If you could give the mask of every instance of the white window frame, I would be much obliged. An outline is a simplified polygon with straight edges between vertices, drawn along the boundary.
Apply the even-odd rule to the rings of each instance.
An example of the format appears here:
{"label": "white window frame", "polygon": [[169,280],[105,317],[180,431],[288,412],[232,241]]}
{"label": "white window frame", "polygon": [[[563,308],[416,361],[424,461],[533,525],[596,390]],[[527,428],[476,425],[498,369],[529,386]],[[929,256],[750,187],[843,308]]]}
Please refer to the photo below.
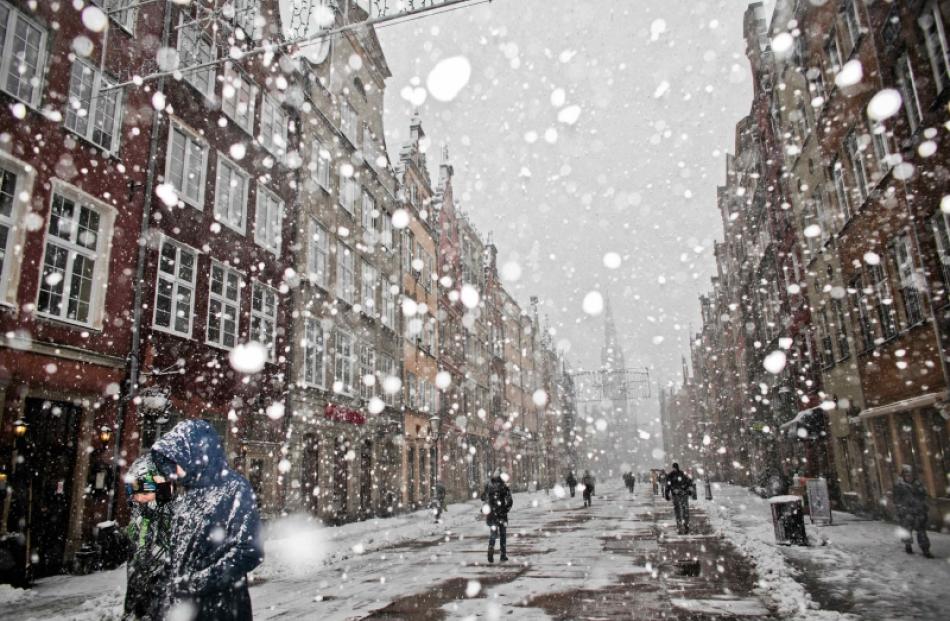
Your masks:
{"label": "white window frame", "polygon": [[[382,387],[387,377],[398,377],[395,359],[389,355],[381,352],[377,354],[378,376],[380,386]],[[391,394],[381,391],[383,402],[390,406],[395,406],[397,403],[399,391]]]}
{"label": "white window frame", "polygon": [[380,315],[382,324],[391,329],[395,330],[396,324],[396,295],[392,284],[384,279],[381,295],[381,311]]}
{"label": "white window frame", "polygon": [[282,241],[282,226],[284,203],[279,196],[261,183],[257,183],[256,210],[254,229],[255,243],[275,254],[279,254]]}
{"label": "white window frame", "polygon": [[[909,326],[916,325],[924,320],[923,300],[917,285],[916,269],[910,234],[905,232],[897,236],[892,247],[894,261],[897,273],[898,284],[900,288],[905,318]],[[915,310],[916,316],[912,315],[911,308]]]}
{"label": "white window frame", "polygon": [[376,207],[376,202],[373,196],[364,188],[362,188],[360,205],[361,211],[361,224],[365,234],[370,232],[370,237],[376,238],[376,223],[379,213]]}
{"label": "white window frame", "polygon": [[360,303],[365,314],[372,316],[376,316],[378,308],[376,300],[376,292],[378,276],[378,272],[376,268],[366,260],[364,258],[361,262],[361,272]]}
{"label": "white window frame", "polygon": [[[0,22],[4,22],[5,35],[0,42],[0,89],[15,98],[34,108],[38,107],[41,100],[47,67],[48,55],[47,45],[48,37],[47,29],[16,8],[4,1],[0,0]],[[15,45],[17,37],[11,35],[15,33],[20,22],[30,30],[30,36],[39,38],[28,43],[35,54],[32,64],[32,71],[21,72],[21,68],[26,66],[16,60],[23,57],[21,52],[16,51]],[[16,81],[11,86],[11,80]],[[6,10],[6,15],[1,14]],[[30,83],[35,79],[35,84]]]}
{"label": "white window frame", "polygon": [[[94,3],[100,6],[110,19],[126,31],[130,33],[134,32],[135,19],[137,9],[134,5],[138,4],[140,0],[93,0]],[[122,8],[127,6],[131,8]]]}
{"label": "white window frame", "polygon": [[[358,358],[358,367],[359,373],[358,377],[360,398],[364,400],[368,400],[377,395],[378,382],[375,382],[376,366],[376,352],[372,345],[368,343],[360,343],[358,347],[359,351]],[[374,385],[366,385],[365,378],[369,376],[374,378]]]}
{"label": "white window frame", "polygon": [[[176,48],[178,52],[180,60],[179,70],[184,80],[208,99],[213,99],[216,79],[216,74],[213,64],[197,70],[188,67],[194,67],[214,61],[217,57],[214,41],[201,29],[200,22],[192,21],[186,23],[186,19],[183,14],[179,19]],[[190,49],[185,48],[190,45]]]}
{"label": "white window frame", "polygon": [[846,0],[841,11],[846,28],[849,41],[849,49],[845,56],[850,57],[854,52],[862,34],[862,22],[859,14],[856,0]]}
{"label": "white window frame", "polygon": [[843,165],[840,159],[836,157],[831,164],[830,170],[833,188],[837,204],[843,222],[849,221],[852,216],[851,204],[844,178],[844,174]]}
{"label": "white window frame", "polygon": [[304,364],[302,366],[302,383],[307,386],[324,389],[326,385],[326,334],[318,318],[314,317],[307,317],[304,322],[303,349]]}
{"label": "white window frame", "polygon": [[898,59],[895,68],[897,85],[902,96],[904,110],[910,133],[914,133],[920,125],[923,116],[915,77],[908,53],[904,51]]}
{"label": "white window frame", "polygon": [[943,278],[944,294],[943,305],[950,301],[950,216],[938,208],[931,220],[932,229],[935,237],[937,249],[937,256]]}
{"label": "white window frame", "polygon": [[315,218],[310,216],[310,234],[308,242],[308,278],[311,283],[318,285],[325,289],[329,289],[329,268],[330,240],[329,231]]}
{"label": "white window frame", "polygon": [[394,246],[394,228],[392,224],[392,218],[391,214],[385,212],[381,212],[380,215],[382,222],[381,244],[391,250]]}
{"label": "white window frame", "polygon": [[[248,197],[250,185],[250,176],[242,167],[219,151],[217,155],[217,160],[213,214],[216,221],[243,235],[246,231]],[[239,202],[239,213],[234,210],[235,202]],[[228,171],[228,177],[227,181],[222,176],[224,171]],[[222,206],[222,200],[226,200],[226,204]]]}
{"label": "white window frame", "polygon": [[[39,283],[36,306],[37,314],[68,323],[102,329],[105,314],[104,310],[108,281],[109,262],[116,211],[113,207],[58,179],[53,179],[49,202],[50,209],[44,232],[43,252],[39,268]],[[78,223],[83,209],[95,212],[99,218],[95,247],[91,248],[77,243],[78,236],[75,230],[68,232],[69,239],[50,235],[53,205],[57,198],[72,202],[75,210],[72,221]],[[46,257],[50,245],[67,251],[66,263],[63,272],[59,309],[40,310],[40,301],[45,283]],[[92,270],[89,297],[85,302],[89,308],[85,320],[68,317],[68,311],[76,258],[80,256],[92,262]]]}
{"label": "white window frame", "polygon": [[224,85],[222,89],[221,106],[222,112],[233,121],[239,127],[249,134],[253,133],[257,97],[260,89],[249,77],[246,73],[234,63],[226,62],[224,72]]}
{"label": "white window frame", "polygon": [[[123,108],[123,90],[114,89],[103,95],[102,90],[114,86],[115,81],[102,74],[97,67],[90,63],[77,58],[71,65],[66,108],[63,117],[64,127],[108,153],[113,154],[117,153],[120,143]],[[109,139],[107,145],[98,134],[102,125],[107,125]],[[102,123],[102,117],[111,113],[112,117],[110,122]]]}
{"label": "white window frame", "polygon": [[[223,349],[230,350],[237,344],[240,336],[241,294],[244,284],[244,275],[237,270],[219,261],[213,260],[209,271],[208,288],[208,298],[207,319],[205,327],[206,331],[206,344]],[[233,310],[234,329],[233,334],[234,343],[230,345],[225,343],[226,332],[224,328],[226,316],[225,311],[229,308]],[[216,269],[221,270],[222,278],[222,293],[214,293],[214,273]],[[228,297],[228,276],[232,276],[236,278],[235,290],[235,297]],[[212,317],[212,302],[218,302],[222,307],[221,317]],[[220,341],[211,340],[211,327],[213,322],[217,323]]]}
{"label": "white window frame", "polygon": [[17,294],[23,262],[23,250],[27,230],[23,223],[23,216],[29,210],[36,173],[36,168],[11,156],[7,152],[0,150],[0,167],[16,177],[15,183],[10,198],[10,215],[0,214],[0,223],[7,231],[4,247],[0,249],[4,253],[0,269],[0,305],[17,306]]}
{"label": "white window frame", "polygon": [[340,131],[349,142],[353,145],[356,150],[360,150],[360,140],[359,131],[360,125],[358,113],[348,100],[343,97],[340,101]]}
{"label": "white window frame", "polygon": [[870,189],[870,181],[866,163],[864,157],[864,152],[859,143],[859,136],[855,127],[845,137],[844,142],[845,150],[850,161],[856,189],[859,200],[859,207],[864,204],[869,195]]}
{"label": "white window frame", "polygon": [[288,143],[288,135],[289,117],[278,99],[269,93],[264,93],[262,97],[259,128],[260,132],[258,140],[263,147],[276,156],[283,157],[287,151]]}
{"label": "white window frame", "polygon": [[334,374],[333,378],[334,384],[340,382],[340,393],[346,395],[353,396],[355,391],[354,380],[356,365],[355,341],[352,335],[338,328],[334,333]]}
{"label": "white window frame", "polygon": [[871,134],[872,142],[879,169],[879,176],[882,177],[892,168],[890,137],[885,123],[881,122],[874,122],[871,127]]}
{"label": "white window frame", "polygon": [[[159,243],[156,267],[156,277],[155,294],[153,298],[153,329],[190,339],[193,333],[195,300],[197,291],[196,287],[200,253],[192,247],[166,236],[162,236]],[[162,281],[166,282],[171,286],[170,313],[169,325],[165,326],[160,324],[158,319],[159,293]],[[182,311],[181,304],[181,290],[187,290],[190,294],[187,310],[188,324],[186,331],[177,328],[177,319]],[[170,273],[163,270],[164,251],[166,247],[174,249],[175,255],[173,268],[174,272]],[[185,254],[192,256],[191,273],[191,279],[184,278],[181,273],[182,259]]]}
{"label": "white window frame", "polygon": [[260,282],[255,280],[252,284],[250,326],[249,338],[261,344],[268,350],[268,360],[272,362],[276,359],[277,332],[279,297],[276,289]]}
{"label": "white window frame", "polygon": [[337,266],[336,275],[336,296],[341,300],[351,305],[355,303],[356,289],[355,275],[356,255],[355,251],[339,240],[337,244],[336,262]]}
{"label": "white window frame", "polygon": [[841,48],[836,27],[831,32],[825,45],[825,53],[831,70],[836,74],[843,66],[844,60],[841,52]]}
{"label": "white window frame", "polygon": [[311,145],[311,160],[308,167],[312,181],[320,187],[327,191],[330,189],[330,166],[331,154],[318,139],[313,139]]}
{"label": "white window frame", "polygon": [[[165,182],[173,185],[177,190],[179,199],[186,204],[203,211],[204,203],[209,148],[207,142],[194,131],[177,120],[173,120],[170,125],[168,143],[166,154]],[[196,184],[197,196],[193,196],[186,193],[189,170],[195,157],[194,147],[200,149],[199,177]],[[183,143],[183,155],[181,179],[175,179],[172,170],[173,156],[176,140],[179,136]]]}
{"label": "white window frame", "polygon": [[339,172],[339,176],[338,203],[343,210],[350,215],[356,217],[357,202],[360,197],[360,188],[358,183],[353,176],[347,176],[343,173],[342,168]]}
{"label": "white window frame", "polygon": [[944,27],[940,4],[934,0],[930,1],[918,20],[918,24],[922,31],[926,50],[929,58],[934,79],[935,91],[938,95],[950,86],[950,47]]}

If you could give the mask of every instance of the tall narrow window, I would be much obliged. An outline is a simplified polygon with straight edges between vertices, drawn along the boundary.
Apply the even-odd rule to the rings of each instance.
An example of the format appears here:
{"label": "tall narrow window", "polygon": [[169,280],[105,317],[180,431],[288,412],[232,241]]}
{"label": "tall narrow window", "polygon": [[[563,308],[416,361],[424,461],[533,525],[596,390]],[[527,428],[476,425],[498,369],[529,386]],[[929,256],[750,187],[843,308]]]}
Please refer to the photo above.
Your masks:
{"label": "tall narrow window", "polygon": [[370,237],[375,237],[377,215],[375,201],[371,194],[364,189],[362,192],[361,211],[361,223],[365,233],[371,233]]}
{"label": "tall narrow window", "polygon": [[211,267],[210,290],[208,309],[207,336],[208,342],[229,349],[235,347],[239,326],[239,317],[241,278],[240,273],[220,263],[213,262]]}
{"label": "tall narrow window", "polygon": [[329,190],[330,174],[330,153],[318,140],[313,140],[311,147],[311,160],[308,165],[311,175],[312,180],[325,190]]}
{"label": "tall narrow window", "polygon": [[384,279],[381,294],[381,318],[383,325],[391,329],[395,329],[396,323],[396,295],[391,284]]}
{"label": "tall narrow window", "polygon": [[847,335],[844,304],[841,299],[836,298],[832,300],[832,305],[834,313],[835,329],[835,334],[837,343],[839,360],[845,358],[850,354],[850,350]]}
{"label": "tall narrow window", "polygon": [[304,349],[304,374],[303,381],[310,386],[323,387],[325,380],[325,347],[324,342],[325,336],[319,320],[316,318],[310,317],[305,320]]}
{"label": "tall narrow window", "polygon": [[17,185],[18,177],[16,173],[0,165],[0,287],[0,299],[7,300],[7,287],[12,286],[8,281],[9,277],[8,273],[11,262],[7,258],[14,259],[12,255],[16,222],[15,209],[17,198]]}
{"label": "tall narrow window", "polygon": [[950,289],[950,216],[938,209],[931,221],[932,226],[936,241],[938,258],[942,276],[942,286],[935,292],[934,301],[940,305],[946,304],[950,299],[948,292]]}
{"label": "tall narrow window", "polygon": [[892,250],[892,255],[897,271],[905,317],[908,325],[912,326],[920,322],[923,318],[920,294],[918,290],[916,279],[916,272],[913,259],[910,236],[906,233],[897,237]]}
{"label": "tall narrow window", "polygon": [[890,138],[885,124],[882,122],[873,124],[871,133],[874,150],[879,169],[879,174],[883,176],[891,167],[891,155]]}
{"label": "tall narrow window", "polygon": [[265,94],[262,99],[259,143],[275,155],[282,156],[286,151],[288,143],[288,130],[289,120],[287,114],[277,99],[269,94]]}
{"label": "tall narrow window", "polygon": [[251,330],[250,337],[263,345],[267,350],[271,360],[275,359],[276,341],[277,309],[277,293],[275,289],[258,282],[254,282],[252,290],[251,317]]}
{"label": "tall narrow window", "polygon": [[899,57],[895,67],[895,71],[898,87],[902,97],[902,101],[910,132],[913,133],[919,127],[922,115],[916,82],[908,54],[905,52]]}
{"label": "tall narrow window", "polygon": [[352,176],[347,174],[341,167],[339,175],[338,203],[345,211],[351,215],[356,215],[357,204],[360,198],[360,191],[359,184]]}
{"label": "tall narrow window", "polygon": [[258,184],[257,193],[257,206],[255,220],[255,240],[258,244],[276,254],[280,251],[282,236],[281,231],[284,206],[283,201],[275,194],[261,184]]}
{"label": "tall narrow window", "polygon": [[920,17],[918,22],[923,34],[935,81],[936,92],[941,93],[950,83],[950,47],[948,43],[940,3],[932,0]]}
{"label": "tall narrow window", "polygon": [[832,164],[830,168],[830,175],[832,179],[836,201],[838,205],[839,212],[844,222],[850,220],[852,214],[847,190],[844,179],[844,172],[840,162],[836,159]]}
{"label": "tall narrow window", "polygon": [[352,395],[354,392],[354,379],[355,357],[352,336],[340,330],[335,331],[334,350],[334,391]]}
{"label": "tall narrow window", "polygon": [[861,340],[862,352],[871,349],[874,345],[874,337],[872,321],[860,275],[858,275],[851,282],[848,289],[852,310],[856,315],[858,320],[859,335]]}
{"label": "tall narrow window", "polygon": [[853,53],[861,34],[861,23],[856,0],[846,0],[842,9],[842,14],[846,28],[848,52],[845,54],[849,56]]}
{"label": "tall narrow window", "polygon": [[176,188],[180,200],[198,209],[203,209],[204,189],[207,164],[207,145],[184,127],[174,123],[170,127],[169,143],[166,164],[165,179]]}
{"label": "tall narrow window", "polygon": [[328,231],[314,218],[310,218],[310,237],[308,245],[308,278],[312,284],[316,284],[326,289],[328,288],[329,272],[328,272],[330,244]]}
{"label": "tall narrow window", "polygon": [[868,271],[875,296],[875,304],[878,317],[877,318],[881,328],[883,339],[889,339],[897,334],[897,324],[893,308],[893,300],[887,278],[886,270],[883,262],[869,266]]}
{"label": "tall narrow window", "polygon": [[83,204],[54,192],[46,241],[37,310],[42,314],[86,324],[91,323],[97,260],[101,261],[99,250],[101,213],[91,205]]}
{"label": "tall narrow window", "polygon": [[392,215],[384,212],[381,215],[381,222],[382,228],[381,239],[380,241],[382,245],[389,249],[393,249],[394,235],[394,229],[392,223]]}
{"label": "tall narrow window", "polygon": [[362,343],[359,347],[359,357],[360,375],[359,379],[360,395],[361,398],[367,400],[376,395],[376,379],[375,375],[376,367],[376,356],[374,348],[370,344]]}
{"label": "tall narrow window", "polygon": [[155,327],[187,337],[191,337],[195,286],[197,254],[196,252],[169,239],[163,239],[160,248],[155,302],[154,323]]}
{"label": "tall narrow window", "polygon": [[108,152],[114,152],[118,149],[121,118],[121,90],[101,91],[114,85],[114,81],[107,79],[95,66],[76,59],[72,64],[71,68],[69,90],[64,123],[66,127]]}
{"label": "tall narrow window", "polygon": [[222,111],[234,121],[237,126],[249,133],[253,132],[254,117],[258,87],[253,84],[249,77],[233,64],[229,62],[225,65],[224,84],[222,91]]}
{"label": "tall narrow window", "polygon": [[235,163],[219,152],[215,190],[214,213],[216,220],[243,234],[245,230],[245,219],[247,198],[249,183],[249,176]]}
{"label": "tall narrow window", "polygon": [[42,90],[42,79],[47,59],[47,33],[45,29],[21,12],[5,2],[0,1],[0,55],[0,88],[14,97],[32,106],[39,106]]}
{"label": "tall narrow window", "polygon": [[387,378],[398,378],[396,371],[396,366],[394,358],[384,353],[379,353],[377,357],[378,365],[378,375],[383,387],[384,401],[387,405],[394,406],[397,404],[397,400],[398,390],[385,390],[388,384]]}
{"label": "tall narrow window", "polygon": [[833,72],[839,71],[842,66],[842,58],[837,37],[837,32],[833,30],[830,34],[825,50],[830,67]]}
{"label": "tall narrow window", "polygon": [[371,315],[375,315],[377,310],[376,296],[377,276],[377,270],[368,262],[364,260],[361,267],[361,303],[366,314]]}
{"label": "tall narrow window", "polygon": [[845,148],[849,159],[851,163],[852,171],[859,200],[859,205],[863,205],[868,196],[869,191],[867,170],[864,158],[864,151],[859,142],[856,130],[852,129],[847,135],[845,139]]}
{"label": "tall narrow window", "polygon": [[355,303],[355,257],[353,252],[344,244],[338,241],[336,258],[337,264],[337,274],[336,293],[338,298],[350,304]]}
{"label": "tall narrow window", "polygon": [[215,85],[215,71],[213,66],[204,66],[214,60],[215,56],[212,40],[204,32],[199,20],[191,20],[187,21],[183,15],[179,22],[178,39],[179,69],[185,80],[208,98],[213,97]]}
{"label": "tall narrow window", "polygon": [[355,110],[346,99],[340,101],[340,113],[341,117],[340,126],[340,130],[356,149],[360,149],[359,124],[359,118]]}

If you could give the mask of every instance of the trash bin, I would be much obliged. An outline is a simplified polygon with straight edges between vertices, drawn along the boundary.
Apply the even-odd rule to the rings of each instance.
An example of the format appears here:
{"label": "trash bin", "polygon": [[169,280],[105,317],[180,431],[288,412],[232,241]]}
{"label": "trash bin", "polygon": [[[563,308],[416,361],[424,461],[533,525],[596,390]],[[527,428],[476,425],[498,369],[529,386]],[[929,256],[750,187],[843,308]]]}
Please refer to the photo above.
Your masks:
{"label": "trash bin", "polygon": [[786,495],[782,496],[776,496],[769,499],[771,510],[776,543],[780,545],[808,545],[805,529],[802,497],[793,495]]}
{"label": "trash bin", "polygon": [[26,588],[31,582],[27,566],[26,539],[22,533],[13,532],[0,536],[0,584],[9,584],[18,588]]}

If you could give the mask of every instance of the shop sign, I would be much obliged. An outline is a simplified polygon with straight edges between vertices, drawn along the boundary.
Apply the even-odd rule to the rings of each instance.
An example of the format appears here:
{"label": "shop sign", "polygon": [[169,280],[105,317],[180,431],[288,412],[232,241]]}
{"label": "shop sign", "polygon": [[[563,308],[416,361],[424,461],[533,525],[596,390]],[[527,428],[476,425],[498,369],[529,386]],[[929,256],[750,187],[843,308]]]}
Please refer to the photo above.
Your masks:
{"label": "shop sign", "polygon": [[359,411],[335,404],[327,404],[325,408],[325,418],[332,421],[360,425],[366,424],[366,416]]}

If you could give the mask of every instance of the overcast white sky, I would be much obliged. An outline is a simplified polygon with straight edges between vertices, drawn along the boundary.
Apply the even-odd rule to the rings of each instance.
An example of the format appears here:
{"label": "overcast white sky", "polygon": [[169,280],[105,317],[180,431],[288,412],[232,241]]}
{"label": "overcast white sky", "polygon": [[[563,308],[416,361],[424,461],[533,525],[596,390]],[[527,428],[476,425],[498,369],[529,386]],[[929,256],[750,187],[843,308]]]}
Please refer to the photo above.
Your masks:
{"label": "overcast white sky", "polygon": [[[406,139],[411,109],[408,87],[425,87],[431,70],[442,60],[461,55],[471,64],[471,79],[452,101],[442,102],[429,95],[420,108],[426,133],[432,138],[429,159],[435,175],[442,143],[448,143],[456,173],[456,196],[483,234],[492,233],[499,250],[499,263],[516,262],[522,269],[521,279],[507,286],[524,305],[535,294],[575,368],[597,366],[602,342],[602,316],[592,317],[582,311],[584,295],[595,289],[609,293],[629,366],[650,366],[653,378],[663,383],[680,378],[680,356],[688,352],[689,329],[699,329],[698,294],[707,291],[714,266],[711,243],[722,236],[715,191],[724,178],[724,151],[733,149],[735,124],[749,109],[752,88],[741,31],[745,0],[610,0],[598,2],[571,0],[495,0],[489,3],[378,30],[392,73],[386,100],[387,143],[393,158]],[[558,121],[559,111],[576,104],[581,113],[573,126]],[[609,270],[602,259],[609,251],[622,255],[621,267]],[[556,88],[565,91],[563,106],[551,102]],[[545,140],[550,128],[557,131],[556,141]]]}

